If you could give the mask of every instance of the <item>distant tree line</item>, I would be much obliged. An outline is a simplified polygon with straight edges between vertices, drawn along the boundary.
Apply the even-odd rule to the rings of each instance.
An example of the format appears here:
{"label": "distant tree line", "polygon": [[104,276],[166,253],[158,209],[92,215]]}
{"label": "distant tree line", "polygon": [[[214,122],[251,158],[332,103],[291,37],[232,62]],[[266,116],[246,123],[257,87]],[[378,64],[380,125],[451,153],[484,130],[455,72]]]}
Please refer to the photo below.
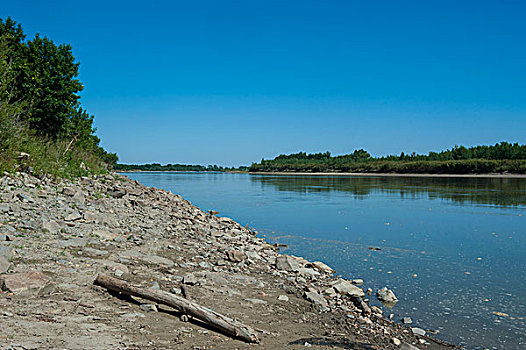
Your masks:
{"label": "distant tree line", "polygon": [[113,168],[117,171],[204,171],[213,172],[236,171],[247,171],[249,167],[226,167],[215,165],[210,165],[206,166],[202,165],[172,164],[162,165],[158,163],[152,163],[150,164],[115,164]]}
{"label": "distant tree line", "polygon": [[329,152],[310,154],[303,152],[287,155],[280,155],[271,160],[262,159],[261,163],[255,163],[250,166],[249,171],[254,172],[361,172],[384,173],[415,173],[460,174],[505,173],[526,174],[526,146],[515,143],[502,142],[494,145],[483,145],[471,147],[458,146],[439,152],[430,152],[426,155],[421,155],[416,153],[384,156],[380,157],[372,157],[367,151],[360,149],[346,155],[332,156]]}

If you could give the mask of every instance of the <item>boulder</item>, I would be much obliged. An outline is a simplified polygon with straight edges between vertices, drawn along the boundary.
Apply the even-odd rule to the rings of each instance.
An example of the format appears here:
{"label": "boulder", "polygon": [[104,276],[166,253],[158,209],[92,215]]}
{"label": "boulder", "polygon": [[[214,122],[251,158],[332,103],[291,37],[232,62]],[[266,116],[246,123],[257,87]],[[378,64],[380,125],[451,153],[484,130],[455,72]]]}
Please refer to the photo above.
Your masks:
{"label": "boulder", "polygon": [[56,221],[52,220],[43,219],[42,222],[42,229],[51,233],[57,233],[59,232],[61,228],[59,224]]}
{"label": "boulder", "polygon": [[0,277],[0,282],[2,290],[16,294],[39,294],[37,295],[49,294],[54,288],[53,284],[50,281],[42,272],[25,272],[23,273],[7,274]]}
{"label": "boulder", "polygon": [[362,289],[343,279],[338,279],[332,286],[335,290],[341,294],[345,294],[354,297],[362,298],[366,295]]}
{"label": "boulder", "polygon": [[276,260],[276,266],[278,270],[288,271],[292,271],[294,272],[299,271],[300,267],[300,266],[297,261],[293,257],[286,255],[280,255]]}
{"label": "boulder", "polygon": [[322,262],[316,261],[309,264],[312,267],[318,270],[319,271],[326,273],[331,274],[335,272],[336,271],[324,263]]}
{"label": "boulder", "polygon": [[306,300],[310,301],[312,303],[317,306],[323,311],[324,311],[328,310],[328,306],[327,301],[323,296],[315,292],[306,292],[304,296]]}
{"label": "boulder", "polygon": [[398,301],[397,297],[395,296],[394,292],[386,287],[383,287],[377,291],[377,299],[381,302],[389,306],[394,306]]}
{"label": "boulder", "polygon": [[245,255],[242,251],[236,250],[229,250],[225,252],[228,260],[234,262],[241,262],[245,259]]}

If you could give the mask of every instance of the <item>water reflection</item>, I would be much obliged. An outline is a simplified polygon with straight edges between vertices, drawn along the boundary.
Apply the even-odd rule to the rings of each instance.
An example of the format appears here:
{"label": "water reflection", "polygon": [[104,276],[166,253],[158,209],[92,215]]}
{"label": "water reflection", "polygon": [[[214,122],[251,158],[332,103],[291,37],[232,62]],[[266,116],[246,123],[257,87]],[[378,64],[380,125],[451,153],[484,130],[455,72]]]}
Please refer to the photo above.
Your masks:
{"label": "water reflection", "polygon": [[374,193],[398,193],[401,198],[415,199],[419,198],[436,199],[444,199],[459,204],[471,203],[500,206],[526,206],[526,179],[518,178],[458,178],[424,177],[378,177],[370,176],[366,177],[344,176],[321,176],[253,175],[249,177],[253,183],[260,183],[263,188],[271,187],[271,189],[279,191],[288,191],[307,194],[333,191],[349,193],[356,199],[362,199]]}

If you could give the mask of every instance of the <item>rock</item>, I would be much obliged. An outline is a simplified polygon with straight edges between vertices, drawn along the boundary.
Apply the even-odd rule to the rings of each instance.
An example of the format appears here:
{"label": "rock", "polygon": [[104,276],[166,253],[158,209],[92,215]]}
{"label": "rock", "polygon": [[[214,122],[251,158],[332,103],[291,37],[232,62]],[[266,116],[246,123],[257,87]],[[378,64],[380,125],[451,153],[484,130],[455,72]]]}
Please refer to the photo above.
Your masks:
{"label": "rock", "polygon": [[313,269],[309,268],[300,268],[298,271],[298,273],[306,277],[313,278],[317,278],[315,277],[320,276],[320,273],[317,271]]}
{"label": "rock", "polygon": [[415,346],[412,345],[407,343],[403,343],[401,347],[401,350],[421,350]]}
{"label": "rock", "polygon": [[66,187],[62,189],[62,194],[72,197],[73,196],[77,193],[77,190],[75,188],[71,187]]}
{"label": "rock", "polygon": [[0,256],[0,274],[7,272],[11,265],[11,264],[7,258]]}
{"label": "rock", "polygon": [[8,204],[6,203],[0,203],[0,213],[6,213],[10,211],[10,208]]}
{"label": "rock", "polygon": [[279,296],[278,296],[277,300],[287,302],[289,301],[289,297],[285,295],[281,295]]}
{"label": "rock", "polygon": [[10,260],[12,256],[12,250],[10,246],[4,245],[0,245],[0,257],[2,257],[6,259],[6,260]]}
{"label": "rock", "polygon": [[364,282],[363,279],[353,279],[351,282],[352,284],[357,285],[363,285]]}
{"label": "rock", "polygon": [[125,196],[127,192],[125,190],[121,189],[113,189],[106,192],[112,197],[115,198],[121,198]]}
{"label": "rock", "polygon": [[64,221],[71,222],[76,221],[81,219],[82,217],[79,212],[73,212],[65,217]]}
{"label": "rock", "polygon": [[16,294],[36,294],[40,295],[49,294],[54,288],[53,284],[50,281],[42,272],[25,272],[23,273],[7,274],[0,277],[1,288],[2,290]]}
{"label": "rock", "polygon": [[361,298],[365,296],[365,294],[363,290],[347,281],[342,279],[338,279],[332,286],[335,290],[341,294],[346,294],[350,296],[355,297]]}
{"label": "rock", "polygon": [[412,319],[409,317],[403,317],[402,319],[402,323],[405,324],[412,324]]}
{"label": "rock", "polygon": [[236,250],[229,250],[225,252],[228,260],[234,262],[241,262],[245,259],[245,255],[242,251]]}
{"label": "rock", "polygon": [[370,308],[372,313],[376,314],[381,316],[383,313],[382,309],[376,306],[371,306]]}
{"label": "rock", "polygon": [[158,312],[157,306],[154,304],[141,304],[140,306],[142,310],[146,311],[147,312]]}
{"label": "rock", "polygon": [[401,345],[401,341],[397,338],[396,337],[392,338],[392,342],[395,346],[399,346]]}
{"label": "rock", "polygon": [[189,285],[195,285],[199,283],[199,281],[197,277],[193,274],[192,273],[185,275],[183,278],[183,283]]}
{"label": "rock", "polygon": [[26,203],[34,203],[34,202],[33,198],[26,194],[22,193],[17,193],[16,195],[19,200]]}
{"label": "rock", "polygon": [[53,233],[57,233],[59,232],[61,228],[59,224],[56,221],[52,220],[43,219],[42,222],[42,229],[48,232]]}
{"label": "rock", "polygon": [[245,300],[253,304],[258,304],[260,305],[267,304],[267,302],[263,300],[259,299],[251,298],[245,298]]}
{"label": "rock", "polygon": [[92,234],[98,236],[103,240],[113,241],[114,240],[119,236],[119,234],[115,232],[111,232],[107,230],[103,229],[97,229],[92,231]]}
{"label": "rock", "polygon": [[72,200],[76,202],[76,203],[80,205],[84,205],[85,203],[85,196],[83,192],[79,190],[80,191],[75,192],[75,193],[72,198]]}
{"label": "rock", "polygon": [[309,264],[311,267],[315,268],[319,271],[326,273],[331,274],[335,272],[336,271],[324,263],[322,262],[317,261]]}
{"label": "rock", "polygon": [[417,327],[412,327],[411,329],[413,333],[413,334],[423,336],[426,334],[425,330],[422,329]]}
{"label": "rock", "polygon": [[379,301],[390,307],[394,306],[397,302],[398,300],[393,291],[387,288],[388,287],[383,287],[377,291],[377,297]]}
{"label": "rock", "polygon": [[323,311],[324,311],[328,310],[328,306],[327,301],[324,297],[319,294],[315,292],[306,292],[304,296],[305,298],[306,299],[312,303],[317,306]]}
{"label": "rock", "polygon": [[103,256],[107,254],[108,254],[108,252],[104,250],[101,250],[87,247],[82,250],[84,255],[85,254],[86,254],[90,256]]}
{"label": "rock", "polygon": [[174,266],[174,262],[171,260],[160,256],[154,255],[149,255],[147,256],[141,257],[141,260],[147,263],[152,264],[165,265],[169,267],[170,267]]}
{"label": "rock", "polygon": [[124,274],[124,271],[121,270],[117,268],[114,272],[115,276],[120,277]]}
{"label": "rock", "polygon": [[299,271],[300,267],[297,261],[293,257],[286,255],[280,255],[276,260],[276,266],[279,270],[288,271],[292,271],[294,272]]}

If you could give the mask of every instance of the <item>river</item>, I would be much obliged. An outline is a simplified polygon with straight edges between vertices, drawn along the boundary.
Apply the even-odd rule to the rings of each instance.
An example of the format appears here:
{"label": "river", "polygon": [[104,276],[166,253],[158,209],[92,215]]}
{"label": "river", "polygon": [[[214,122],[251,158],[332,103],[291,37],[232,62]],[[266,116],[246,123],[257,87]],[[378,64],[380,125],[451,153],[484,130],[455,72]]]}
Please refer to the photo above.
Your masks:
{"label": "river", "polygon": [[[288,245],[281,251],[314,260],[321,260],[337,270],[344,278],[363,278],[365,288],[377,289],[386,286],[394,291],[400,301],[392,308],[383,307],[385,315],[393,314],[395,322],[406,316],[412,317],[414,326],[436,333],[436,337],[473,349],[526,349],[526,178],[453,178],[421,177],[262,175],[211,173],[138,172],[124,174],[146,185],[169,190],[182,196],[204,210],[214,210],[256,230],[269,241]],[[371,304],[380,305],[373,294]]]}

